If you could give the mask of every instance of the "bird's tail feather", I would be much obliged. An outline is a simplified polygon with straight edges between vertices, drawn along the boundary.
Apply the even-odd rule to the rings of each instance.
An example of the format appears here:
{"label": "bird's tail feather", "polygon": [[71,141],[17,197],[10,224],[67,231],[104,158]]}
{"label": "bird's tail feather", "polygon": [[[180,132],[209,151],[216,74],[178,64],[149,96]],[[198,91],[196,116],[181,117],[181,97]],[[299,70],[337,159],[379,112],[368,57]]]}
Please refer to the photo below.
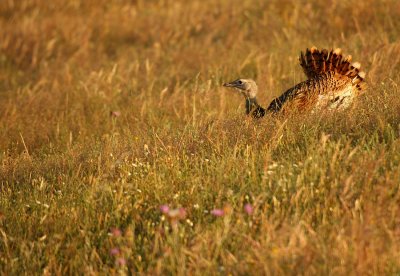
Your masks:
{"label": "bird's tail feather", "polygon": [[365,72],[360,71],[361,66],[359,62],[351,63],[352,58],[350,55],[346,57],[343,56],[340,48],[333,50],[329,51],[325,49],[319,50],[315,47],[310,48],[312,49],[307,49],[304,54],[302,51],[299,60],[304,72],[308,78],[312,78],[318,75],[323,74],[329,71],[333,71],[350,78],[355,86],[361,90],[364,86]]}

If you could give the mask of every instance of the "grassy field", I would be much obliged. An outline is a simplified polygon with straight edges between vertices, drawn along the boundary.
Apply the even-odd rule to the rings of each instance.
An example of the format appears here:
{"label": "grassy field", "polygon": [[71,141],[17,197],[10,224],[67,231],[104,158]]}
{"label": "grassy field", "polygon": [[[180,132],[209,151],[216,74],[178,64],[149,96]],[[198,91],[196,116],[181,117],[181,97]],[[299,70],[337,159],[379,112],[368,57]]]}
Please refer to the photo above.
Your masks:
{"label": "grassy field", "polygon": [[[189,274],[202,275],[231,274],[400,275],[400,2],[396,0],[335,1],[259,0],[159,0],[69,0],[1,0],[0,6],[0,270],[2,275],[127,274]],[[340,47],[366,70],[369,88],[352,109],[342,113],[307,114],[278,118],[267,117],[256,121],[244,115],[244,101],[239,95],[221,87],[221,83],[240,77],[254,78],[260,84],[259,102],[264,105],[288,88],[305,79],[297,60],[300,51],[313,46],[330,48]]]}

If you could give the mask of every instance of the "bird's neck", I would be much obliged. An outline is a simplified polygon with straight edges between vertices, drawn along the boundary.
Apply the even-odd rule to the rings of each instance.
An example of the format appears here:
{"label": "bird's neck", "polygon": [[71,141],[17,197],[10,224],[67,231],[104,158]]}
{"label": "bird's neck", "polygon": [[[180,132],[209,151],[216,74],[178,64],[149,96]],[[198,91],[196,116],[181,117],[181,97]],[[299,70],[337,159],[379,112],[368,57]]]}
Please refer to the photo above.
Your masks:
{"label": "bird's neck", "polygon": [[257,101],[256,97],[252,97],[254,98],[246,98],[245,104],[246,110],[246,114],[250,114],[250,113],[254,108],[259,106],[259,105]]}
{"label": "bird's neck", "polygon": [[258,104],[256,97],[252,97],[254,98],[246,98],[246,113],[247,115],[251,114],[254,118],[262,118],[266,114],[266,110]]}

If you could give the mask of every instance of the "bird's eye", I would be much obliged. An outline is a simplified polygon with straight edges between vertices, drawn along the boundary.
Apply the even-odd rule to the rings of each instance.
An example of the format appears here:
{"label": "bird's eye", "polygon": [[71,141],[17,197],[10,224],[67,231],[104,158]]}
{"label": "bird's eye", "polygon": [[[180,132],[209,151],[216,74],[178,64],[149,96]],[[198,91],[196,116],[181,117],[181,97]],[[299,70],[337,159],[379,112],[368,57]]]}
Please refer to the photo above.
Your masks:
{"label": "bird's eye", "polygon": [[240,79],[238,82],[238,84],[242,84],[243,83]]}

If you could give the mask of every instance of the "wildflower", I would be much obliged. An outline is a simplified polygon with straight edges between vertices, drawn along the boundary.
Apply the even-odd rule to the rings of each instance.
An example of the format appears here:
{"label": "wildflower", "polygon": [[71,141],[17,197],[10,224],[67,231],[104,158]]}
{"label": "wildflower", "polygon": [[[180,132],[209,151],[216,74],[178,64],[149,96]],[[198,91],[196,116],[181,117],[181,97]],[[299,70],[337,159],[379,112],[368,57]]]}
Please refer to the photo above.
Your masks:
{"label": "wildflower", "polygon": [[186,216],[186,210],[183,208],[178,208],[176,209],[170,210],[168,213],[169,218],[174,219],[184,219]]}
{"label": "wildflower", "polygon": [[126,259],[121,257],[122,258],[118,258],[116,261],[117,264],[121,266],[125,266],[126,264]]}
{"label": "wildflower", "polygon": [[269,168],[267,169],[274,169],[278,167],[278,164],[277,163],[273,163],[267,167]]}
{"label": "wildflower", "polygon": [[224,216],[224,210],[220,209],[213,209],[210,213],[215,216],[217,217],[221,217]]}
{"label": "wildflower", "polygon": [[119,117],[121,114],[121,112],[119,111],[111,111],[110,114],[111,117]]}
{"label": "wildflower", "polygon": [[115,228],[115,227],[111,229],[111,232],[112,236],[117,237],[121,236],[122,235],[122,231],[118,228]]}
{"label": "wildflower", "polygon": [[186,219],[186,223],[192,227],[193,227],[194,224],[193,223],[190,219]]}
{"label": "wildflower", "polygon": [[165,205],[161,205],[160,207],[160,211],[164,214],[166,214],[170,211],[169,206],[164,204]]}
{"label": "wildflower", "polygon": [[114,256],[121,254],[120,253],[120,252],[119,248],[113,248],[110,250],[110,254]]}
{"label": "wildflower", "polygon": [[254,210],[251,204],[248,203],[244,205],[244,211],[249,215],[251,215],[252,214]]}

